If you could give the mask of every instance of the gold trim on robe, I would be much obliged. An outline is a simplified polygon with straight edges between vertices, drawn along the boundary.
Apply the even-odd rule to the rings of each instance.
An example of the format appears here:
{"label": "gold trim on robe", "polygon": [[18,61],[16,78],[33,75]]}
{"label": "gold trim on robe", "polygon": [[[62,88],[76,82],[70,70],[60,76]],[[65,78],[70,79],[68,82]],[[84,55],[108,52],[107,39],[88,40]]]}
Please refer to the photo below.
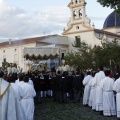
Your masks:
{"label": "gold trim on robe", "polygon": [[[9,88],[11,84],[9,83],[7,87],[3,93],[1,94],[0,95],[0,99],[5,95]],[[0,86],[0,91],[1,89],[1,84]]]}

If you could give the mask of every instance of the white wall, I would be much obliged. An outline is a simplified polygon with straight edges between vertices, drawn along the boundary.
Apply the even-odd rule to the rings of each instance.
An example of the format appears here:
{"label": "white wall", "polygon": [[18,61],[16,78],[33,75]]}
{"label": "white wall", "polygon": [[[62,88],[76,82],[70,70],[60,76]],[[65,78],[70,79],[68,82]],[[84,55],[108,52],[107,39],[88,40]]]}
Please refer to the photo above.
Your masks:
{"label": "white wall", "polygon": [[75,40],[75,36],[80,36],[82,42],[83,41],[87,43],[87,44],[93,47],[96,43],[96,45],[100,45],[100,43],[101,43],[99,39],[95,37],[94,32],[95,31],[88,31],[90,32],[85,32],[81,33],[68,35],[69,47],[69,52],[73,52],[76,51],[74,47],[71,45],[74,44]]}
{"label": "white wall", "polygon": [[64,36],[51,36],[49,37],[39,41],[41,45],[42,41],[44,43],[50,44],[63,45],[68,45],[68,38]]}
{"label": "white wall", "polygon": [[[3,59],[6,58],[6,61],[10,63],[17,63],[17,65],[24,69],[24,60],[23,51],[24,47],[35,47],[36,45],[36,43],[32,43],[30,44],[26,44],[18,46],[19,45],[15,46],[11,46],[1,47],[0,50],[0,66],[2,66]],[[17,56],[16,58],[14,57]],[[16,48],[16,52],[15,50]],[[6,52],[3,52],[4,51]]]}

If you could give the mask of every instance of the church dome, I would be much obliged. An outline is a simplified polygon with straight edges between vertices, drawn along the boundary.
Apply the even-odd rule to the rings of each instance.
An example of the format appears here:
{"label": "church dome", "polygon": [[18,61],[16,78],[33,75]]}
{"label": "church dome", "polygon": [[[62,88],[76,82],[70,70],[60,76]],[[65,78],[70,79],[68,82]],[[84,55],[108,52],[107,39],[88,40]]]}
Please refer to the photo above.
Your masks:
{"label": "church dome", "polygon": [[103,29],[111,27],[120,27],[120,15],[116,12],[115,11],[111,13],[106,19],[103,26]]}

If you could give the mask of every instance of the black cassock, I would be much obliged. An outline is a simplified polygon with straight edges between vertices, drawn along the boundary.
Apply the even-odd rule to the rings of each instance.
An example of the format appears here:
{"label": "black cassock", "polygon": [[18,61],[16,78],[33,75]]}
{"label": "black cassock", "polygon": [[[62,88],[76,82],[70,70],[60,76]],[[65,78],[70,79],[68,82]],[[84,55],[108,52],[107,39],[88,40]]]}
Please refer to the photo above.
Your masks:
{"label": "black cassock", "polygon": [[68,90],[68,87],[67,78],[63,77],[61,79],[60,77],[59,84],[59,102],[62,103],[66,103],[67,101],[67,95],[66,94]]}
{"label": "black cassock", "polygon": [[79,104],[80,101],[82,88],[83,84],[82,86],[82,77],[78,76],[75,76],[73,80],[73,84],[74,94],[74,102],[78,102]]}
{"label": "black cassock", "polygon": [[61,77],[63,78],[60,78],[59,83],[59,91],[64,92],[62,93],[66,93],[68,90],[68,85],[67,78],[64,77],[65,78]]}
{"label": "black cassock", "polygon": [[49,75],[48,74],[44,74],[43,77],[44,77],[45,87],[45,91],[52,89],[50,88],[50,84]]}
{"label": "black cassock", "polygon": [[34,76],[33,81],[34,87],[36,92],[40,91],[40,81],[39,76]]}
{"label": "black cassock", "polygon": [[76,90],[82,90],[82,85],[83,87],[82,81],[83,81],[81,77],[79,76],[75,76],[73,80],[73,88]]}
{"label": "black cassock", "polygon": [[67,76],[68,87],[68,91],[69,90],[73,89],[73,81],[74,77],[72,76]]}
{"label": "black cassock", "polygon": [[73,81],[74,77],[72,76],[67,76],[68,89],[68,91],[70,99],[73,99],[74,97],[73,85]]}
{"label": "black cassock", "polygon": [[46,82],[44,78],[45,77],[40,77],[40,82],[39,83],[40,87],[40,91],[46,91],[47,87],[46,86]]}

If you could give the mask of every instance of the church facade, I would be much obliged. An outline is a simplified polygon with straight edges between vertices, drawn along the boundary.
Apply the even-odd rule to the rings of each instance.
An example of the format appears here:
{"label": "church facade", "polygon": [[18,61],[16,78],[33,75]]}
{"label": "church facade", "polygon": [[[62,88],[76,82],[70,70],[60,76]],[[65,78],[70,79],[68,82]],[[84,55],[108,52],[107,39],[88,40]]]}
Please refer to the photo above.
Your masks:
{"label": "church facade", "polygon": [[87,16],[86,9],[86,4],[87,4],[85,0],[71,0],[68,4],[68,6],[71,12],[71,16],[70,19],[67,24],[67,28],[63,31],[62,35],[51,35],[25,39],[14,41],[8,40],[10,41],[6,42],[0,43],[0,66],[2,66],[2,62],[6,61],[10,63],[15,63],[19,66],[25,71],[26,69],[25,61],[31,58],[39,59],[42,58],[42,59],[47,58],[47,59],[52,58],[56,56],[60,58],[60,59],[65,57],[64,56],[68,53],[75,52],[75,48],[72,45],[79,46],[81,41],[83,41],[87,43],[93,47],[95,45],[101,45],[101,41],[107,43],[112,41],[113,40],[117,40],[120,45],[120,17],[117,13],[113,11],[106,19],[103,26],[103,29],[96,29],[94,24],[91,25],[91,21],[90,20]]}
{"label": "church facade", "polygon": [[74,47],[73,49],[72,44],[76,45],[83,41],[87,43],[92,46],[97,45],[101,45],[101,41],[106,43],[111,41],[113,40],[117,40],[120,44],[120,16],[115,12],[112,13],[107,17],[103,26],[103,29],[95,29],[95,25],[93,23],[91,26],[91,22],[90,20],[87,16],[86,11],[86,4],[87,4],[85,0],[71,0],[71,1],[68,5],[69,8],[71,12],[71,17],[67,24],[67,27],[62,34],[65,36],[67,36],[69,41],[69,52],[70,52],[74,51]]}

